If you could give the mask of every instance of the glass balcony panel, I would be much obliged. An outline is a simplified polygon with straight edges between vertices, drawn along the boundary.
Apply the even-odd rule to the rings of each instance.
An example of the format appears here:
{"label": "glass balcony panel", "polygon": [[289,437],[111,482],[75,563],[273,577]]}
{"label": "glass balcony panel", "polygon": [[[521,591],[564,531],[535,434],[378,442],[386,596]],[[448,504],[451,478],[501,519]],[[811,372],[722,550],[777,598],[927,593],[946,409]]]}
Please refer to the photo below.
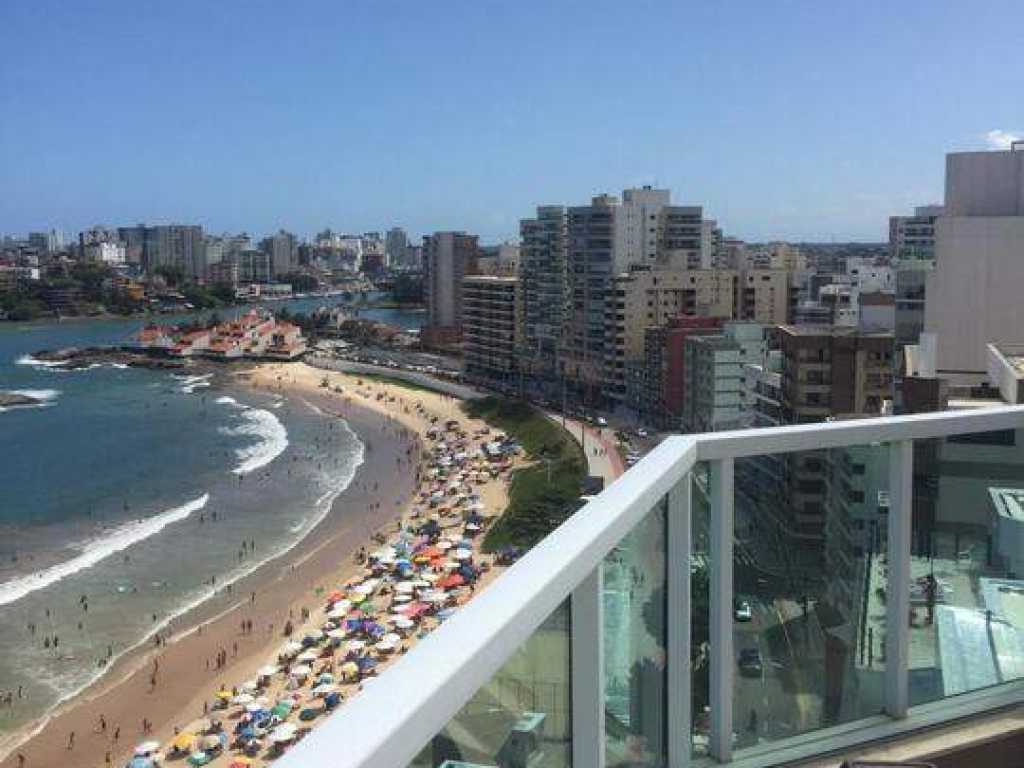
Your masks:
{"label": "glass balcony panel", "polygon": [[1008,430],[915,442],[914,463],[909,672],[910,704],[914,705],[985,688],[1024,677],[1024,542],[1024,430]]}
{"label": "glass balcony panel", "polygon": [[567,600],[537,629],[531,637],[473,697],[441,732],[437,734],[412,763],[411,768],[526,766],[541,768],[571,768],[570,606]]}
{"label": "glass balcony panel", "polygon": [[663,499],[608,555],[604,563],[604,621],[606,748],[607,766],[628,765],[632,768],[656,768],[666,764],[666,642],[666,504]]}
{"label": "glass balcony panel", "polygon": [[709,463],[700,462],[694,466],[691,502],[692,528],[691,593],[691,661],[692,679],[691,702],[692,712],[691,735],[691,754],[695,756],[706,756],[708,752],[710,729],[710,562],[710,527]]}
{"label": "glass balcony panel", "polygon": [[735,463],[735,517],[733,618],[734,640],[733,711],[734,745],[737,750],[876,715],[883,710],[885,603],[869,593],[873,575],[884,567],[878,551],[885,540],[885,522],[888,514],[889,450],[887,445],[862,445],[839,449],[817,450],[737,459]]}

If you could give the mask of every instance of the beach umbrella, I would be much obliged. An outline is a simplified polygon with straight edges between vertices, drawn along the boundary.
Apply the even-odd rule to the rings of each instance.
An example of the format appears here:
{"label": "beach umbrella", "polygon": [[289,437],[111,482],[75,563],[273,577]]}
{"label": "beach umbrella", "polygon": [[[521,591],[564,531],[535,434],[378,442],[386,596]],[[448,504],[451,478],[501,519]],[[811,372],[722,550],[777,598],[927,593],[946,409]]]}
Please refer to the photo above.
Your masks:
{"label": "beach umbrella", "polygon": [[196,751],[189,755],[187,759],[188,764],[194,766],[202,766],[208,764],[211,759],[207,753],[203,751]]}
{"label": "beach umbrella", "polygon": [[400,594],[409,594],[413,592],[415,586],[413,581],[403,581],[395,584],[395,591]]}
{"label": "beach umbrella", "polygon": [[456,573],[452,573],[437,582],[437,587],[445,590],[461,586],[465,583],[464,577]]}
{"label": "beach umbrella", "polygon": [[284,644],[278,652],[278,656],[288,658],[293,656],[302,651],[302,645],[296,641],[290,640]]}
{"label": "beach umbrella", "polygon": [[327,636],[333,641],[338,641],[342,640],[346,637],[347,633],[346,629],[340,628],[336,628],[338,629],[333,629],[327,632]]}
{"label": "beach umbrella", "polygon": [[245,681],[239,686],[239,689],[244,692],[255,692],[259,688],[257,681],[253,679]]}
{"label": "beach umbrella", "polygon": [[460,563],[456,561],[448,561],[443,564],[443,569],[450,572],[458,570],[460,567]]}
{"label": "beach umbrella", "polygon": [[172,748],[179,752],[191,750],[195,737],[195,733],[184,731],[175,736],[172,742]]}
{"label": "beach umbrella", "polygon": [[379,651],[383,653],[389,653],[395,650],[396,644],[392,642],[384,640],[382,640],[373,646]]}
{"label": "beach umbrella", "polygon": [[249,758],[242,756],[233,758],[232,763],[229,763],[228,768],[251,768],[252,762]]}
{"label": "beach umbrella", "polygon": [[412,601],[412,596],[408,594],[398,594],[393,597],[393,603],[408,603]]}
{"label": "beach umbrella", "polygon": [[358,657],[356,663],[361,673],[374,668],[377,666],[377,661],[369,656]]}
{"label": "beach umbrella", "polygon": [[455,560],[468,560],[472,558],[472,552],[470,549],[460,548],[455,551],[454,556]]}
{"label": "beach umbrella", "polygon": [[357,652],[362,650],[366,645],[365,641],[356,639],[357,640],[351,640],[347,642],[346,647],[346,652]]}
{"label": "beach umbrella", "polygon": [[257,701],[251,701],[245,705],[245,710],[251,714],[255,714],[261,712],[265,709],[265,705]]}
{"label": "beach umbrella", "polygon": [[394,621],[395,626],[403,630],[412,628],[416,625],[412,620],[404,616],[398,616]]}
{"label": "beach umbrella", "polygon": [[148,741],[141,743],[135,748],[134,753],[135,756],[139,756],[146,757],[158,751],[160,746],[158,742],[154,741]]}
{"label": "beach umbrella", "polygon": [[322,672],[316,679],[316,684],[319,685],[327,683],[334,683],[334,676],[329,672]]}
{"label": "beach umbrella", "polygon": [[479,532],[481,528],[479,524],[473,523],[467,523],[464,530],[471,532]]}
{"label": "beach umbrella", "polygon": [[154,768],[155,765],[153,760],[148,757],[142,756],[135,756],[128,764],[127,768]]}
{"label": "beach umbrella", "polygon": [[292,706],[290,702],[287,703],[283,700],[272,708],[271,714],[283,719],[290,713]]}
{"label": "beach umbrella", "polygon": [[296,658],[297,661],[302,662],[311,662],[315,661],[318,657],[318,653],[312,650],[308,650],[299,654]]}
{"label": "beach umbrella", "polygon": [[321,641],[324,637],[324,633],[320,630],[315,628],[307,631],[304,636],[304,640],[314,643]]}
{"label": "beach umbrella", "polygon": [[341,664],[340,671],[345,677],[350,677],[359,673],[359,665],[352,661]]}
{"label": "beach umbrella", "polygon": [[386,633],[382,639],[383,641],[397,644],[401,643],[401,638],[398,634],[392,633]]}
{"label": "beach umbrella", "polygon": [[311,692],[315,696],[324,696],[336,690],[336,686],[332,683],[323,683],[314,687]]}
{"label": "beach umbrella", "polygon": [[312,671],[310,667],[304,664],[300,664],[291,668],[289,675],[293,677],[301,677],[308,676]]}
{"label": "beach umbrella", "polygon": [[271,742],[280,743],[284,743],[290,741],[295,737],[297,730],[296,726],[291,723],[281,723],[270,735]]}
{"label": "beach umbrella", "polygon": [[347,600],[342,600],[332,606],[331,610],[326,613],[327,618],[335,620],[344,618],[352,606],[352,601],[345,599]]}
{"label": "beach umbrella", "polygon": [[327,595],[326,602],[329,604],[333,604],[340,601],[344,598],[344,593],[338,590],[334,590]]}
{"label": "beach umbrella", "polygon": [[255,699],[251,694],[243,692],[233,697],[232,702],[239,705],[247,705],[253,703]]}
{"label": "beach umbrella", "polygon": [[271,676],[275,674],[279,671],[279,667],[272,665],[265,665],[258,670],[257,674],[261,677],[267,677]]}

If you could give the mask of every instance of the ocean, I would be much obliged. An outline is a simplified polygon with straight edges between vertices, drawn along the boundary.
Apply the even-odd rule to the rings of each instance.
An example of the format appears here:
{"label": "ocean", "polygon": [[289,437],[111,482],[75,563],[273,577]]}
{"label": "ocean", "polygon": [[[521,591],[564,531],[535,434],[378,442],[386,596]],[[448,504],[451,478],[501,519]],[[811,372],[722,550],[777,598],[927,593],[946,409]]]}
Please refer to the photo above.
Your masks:
{"label": "ocean", "polygon": [[[349,485],[365,455],[361,441],[342,419],[326,420],[304,401],[255,391],[218,374],[193,375],[105,366],[74,372],[41,363],[31,356],[38,350],[126,342],[144,323],[136,319],[0,325],[0,388],[42,398],[42,406],[0,409],[0,697],[12,692],[15,706],[0,710],[0,738],[37,718],[96,679],[114,658],[151,639],[152,633],[234,581],[295,546],[330,511],[333,500]],[[416,328],[421,314],[367,309],[361,315]],[[324,300],[289,302],[289,310],[305,311]]]}

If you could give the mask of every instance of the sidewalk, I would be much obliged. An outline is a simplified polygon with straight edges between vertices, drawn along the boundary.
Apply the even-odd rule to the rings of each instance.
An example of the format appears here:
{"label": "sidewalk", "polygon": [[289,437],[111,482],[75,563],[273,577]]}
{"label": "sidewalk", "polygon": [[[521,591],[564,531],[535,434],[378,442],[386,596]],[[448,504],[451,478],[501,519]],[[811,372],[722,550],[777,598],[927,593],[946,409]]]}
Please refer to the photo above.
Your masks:
{"label": "sidewalk", "polygon": [[[607,487],[625,472],[625,467],[615,445],[611,428],[596,429],[571,418],[565,418],[565,429],[578,444],[584,438],[584,446],[590,475],[603,477],[605,487]],[[563,422],[562,415],[551,412],[545,412],[548,417],[561,426]],[[595,448],[599,449],[598,455],[593,452]]]}

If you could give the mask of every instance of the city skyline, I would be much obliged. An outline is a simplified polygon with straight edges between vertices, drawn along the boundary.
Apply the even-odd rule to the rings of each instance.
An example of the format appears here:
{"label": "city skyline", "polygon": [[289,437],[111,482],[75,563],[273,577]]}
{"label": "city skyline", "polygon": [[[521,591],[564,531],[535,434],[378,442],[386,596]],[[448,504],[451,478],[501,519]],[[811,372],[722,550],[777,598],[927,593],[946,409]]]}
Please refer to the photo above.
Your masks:
{"label": "city skyline", "polygon": [[[888,215],[942,199],[941,169],[932,158],[947,151],[1001,147],[1024,132],[1024,112],[1013,98],[1013,68],[994,65],[1015,55],[1013,26],[1003,23],[1015,6],[1000,2],[978,9],[908,6],[895,26],[885,7],[690,8],[654,5],[641,12],[614,5],[535,7],[529,13],[462,3],[439,8],[400,6],[346,9],[316,3],[304,13],[267,8],[239,12],[190,2],[146,12],[117,2],[94,8],[43,3],[5,7],[0,16],[0,42],[8,62],[0,76],[0,100],[7,117],[0,129],[0,185],[18,191],[0,201],[0,231],[23,232],[57,227],[71,233],[98,223],[196,222],[209,232],[290,230],[307,235],[330,225],[361,233],[400,224],[411,233],[464,229],[491,243],[511,238],[536,204],[583,204],[594,194],[647,184],[673,189],[677,204],[698,204],[734,234],[749,241],[884,241]],[[164,39],[173,55],[153,56],[156,39]]]}

